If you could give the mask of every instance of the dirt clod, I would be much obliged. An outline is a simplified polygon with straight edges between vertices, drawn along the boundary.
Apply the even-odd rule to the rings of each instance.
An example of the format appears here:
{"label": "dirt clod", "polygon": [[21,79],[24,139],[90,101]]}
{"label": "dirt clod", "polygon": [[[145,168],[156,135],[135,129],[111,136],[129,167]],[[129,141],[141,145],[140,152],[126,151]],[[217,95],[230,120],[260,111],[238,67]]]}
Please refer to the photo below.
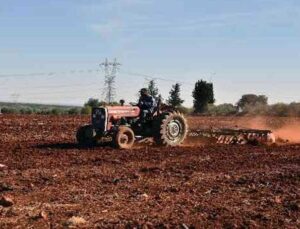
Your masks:
{"label": "dirt clod", "polygon": [[6,207],[10,207],[15,204],[14,203],[14,202],[12,198],[6,196],[2,196],[0,199],[0,206]]}
{"label": "dirt clod", "polygon": [[8,168],[7,167],[7,166],[3,164],[0,164],[0,169]]}
{"label": "dirt clod", "polygon": [[48,215],[45,211],[41,211],[39,214],[39,216],[41,219],[48,220]]}
{"label": "dirt clod", "polygon": [[6,183],[0,183],[0,194],[2,192],[6,192],[14,190],[12,189],[14,188],[10,185]]}
{"label": "dirt clod", "polygon": [[74,216],[70,218],[66,221],[65,225],[69,227],[70,228],[71,228],[83,225],[87,223],[87,222],[84,218],[80,217],[76,217]]}

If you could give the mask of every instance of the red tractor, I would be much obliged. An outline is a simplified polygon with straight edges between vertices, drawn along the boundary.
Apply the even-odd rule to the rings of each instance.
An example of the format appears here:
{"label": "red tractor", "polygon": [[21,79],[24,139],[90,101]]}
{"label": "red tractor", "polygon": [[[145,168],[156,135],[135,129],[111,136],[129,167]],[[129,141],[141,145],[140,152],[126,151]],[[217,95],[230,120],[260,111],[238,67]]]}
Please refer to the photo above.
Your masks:
{"label": "red tractor", "polygon": [[81,127],[77,132],[77,140],[80,145],[93,145],[99,143],[112,143],[116,148],[123,149],[129,149],[133,146],[134,142],[152,138],[157,145],[168,146],[178,146],[185,140],[188,130],[187,122],[182,114],[168,107],[161,108],[160,102],[153,113],[147,115],[147,117],[142,117],[140,108],[137,106],[110,106],[93,108],[91,124]]}

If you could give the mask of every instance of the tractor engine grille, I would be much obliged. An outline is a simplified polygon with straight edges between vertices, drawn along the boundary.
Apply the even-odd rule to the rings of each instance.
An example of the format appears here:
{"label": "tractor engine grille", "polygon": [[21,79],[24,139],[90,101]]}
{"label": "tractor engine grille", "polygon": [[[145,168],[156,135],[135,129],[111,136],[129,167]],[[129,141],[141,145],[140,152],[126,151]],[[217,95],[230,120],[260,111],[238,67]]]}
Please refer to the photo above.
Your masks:
{"label": "tractor engine grille", "polygon": [[103,132],[107,130],[107,122],[108,118],[107,109],[103,108],[93,108],[92,113],[92,124],[95,129]]}

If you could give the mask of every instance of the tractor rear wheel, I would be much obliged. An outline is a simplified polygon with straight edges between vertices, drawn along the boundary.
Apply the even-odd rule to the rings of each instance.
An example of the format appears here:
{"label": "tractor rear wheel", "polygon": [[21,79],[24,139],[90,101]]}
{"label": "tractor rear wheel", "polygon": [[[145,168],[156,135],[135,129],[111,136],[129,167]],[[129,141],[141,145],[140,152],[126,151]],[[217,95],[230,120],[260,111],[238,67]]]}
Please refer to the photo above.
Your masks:
{"label": "tractor rear wheel", "polygon": [[133,131],[131,128],[124,126],[120,126],[118,130],[118,131],[114,137],[113,142],[115,147],[119,149],[128,149],[132,148],[133,145],[135,140],[135,136]]}
{"label": "tractor rear wheel", "polygon": [[188,127],[187,122],[183,115],[180,113],[174,112],[170,112],[172,113],[167,113],[161,114],[157,121],[156,120],[154,131],[154,138],[155,142],[159,145],[168,146],[177,146],[181,144],[186,138],[188,130]]}
{"label": "tractor rear wheel", "polygon": [[87,125],[79,128],[76,135],[77,142],[81,145],[87,146],[91,146],[95,144],[96,143],[95,136],[95,132],[92,126],[91,125]]}

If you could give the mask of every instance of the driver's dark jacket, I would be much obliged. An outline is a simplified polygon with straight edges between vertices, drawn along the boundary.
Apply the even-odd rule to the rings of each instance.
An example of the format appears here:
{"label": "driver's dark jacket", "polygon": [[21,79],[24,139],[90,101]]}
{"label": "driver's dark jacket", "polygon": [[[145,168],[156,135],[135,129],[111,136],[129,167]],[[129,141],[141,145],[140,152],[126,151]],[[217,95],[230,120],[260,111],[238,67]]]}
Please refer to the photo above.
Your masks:
{"label": "driver's dark jacket", "polygon": [[140,97],[138,105],[142,111],[146,111],[153,112],[156,104],[154,98],[152,96],[148,95],[149,96],[144,96]]}

